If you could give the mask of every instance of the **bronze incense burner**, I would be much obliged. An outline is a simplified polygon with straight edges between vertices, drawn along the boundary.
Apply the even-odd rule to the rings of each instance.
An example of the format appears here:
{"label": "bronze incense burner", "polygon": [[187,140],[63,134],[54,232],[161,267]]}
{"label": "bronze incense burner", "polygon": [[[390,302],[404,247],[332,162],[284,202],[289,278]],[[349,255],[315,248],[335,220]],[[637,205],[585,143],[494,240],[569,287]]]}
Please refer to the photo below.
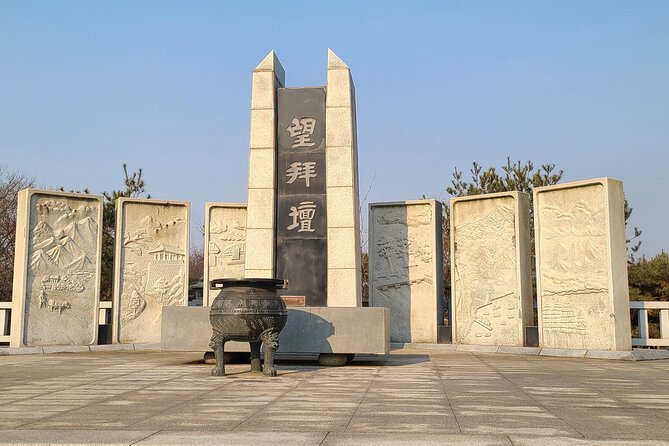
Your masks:
{"label": "bronze incense burner", "polygon": [[[251,358],[251,371],[261,371],[267,376],[276,376],[277,372],[274,366],[274,356],[279,344],[279,334],[287,322],[287,309],[277,290],[286,288],[287,282],[280,279],[216,279],[211,281],[211,290],[221,290],[210,307],[210,320],[213,330],[210,345],[214,351],[216,365],[211,374],[219,376],[225,375],[224,358],[224,344],[228,341],[250,342]],[[260,354],[261,344],[264,344],[264,363],[261,368]]]}

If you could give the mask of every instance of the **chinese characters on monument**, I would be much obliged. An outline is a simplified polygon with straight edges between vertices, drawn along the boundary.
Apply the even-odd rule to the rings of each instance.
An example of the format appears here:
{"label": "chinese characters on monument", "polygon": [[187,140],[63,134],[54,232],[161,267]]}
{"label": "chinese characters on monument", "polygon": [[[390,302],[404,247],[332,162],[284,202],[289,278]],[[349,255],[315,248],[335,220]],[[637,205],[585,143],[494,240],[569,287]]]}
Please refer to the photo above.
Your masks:
{"label": "chinese characters on monument", "polygon": [[301,202],[298,207],[291,206],[289,215],[294,219],[291,225],[287,227],[288,230],[292,230],[299,227],[298,232],[313,232],[316,230],[311,228],[312,220],[314,216],[316,208],[315,204],[312,202]]}
{"label": "chinese characters on monument", "polygon": [[287,183],[291,184],[297,179],[304,179],[306,187],[310,187],[310,179],[315,177],[318,175],[315,171],[316,162],[310,161],[302,163],[296,162],[292,163],[285,173],[288,178]]}
{"label": "chinese characters on monument", "polygon": [[288,279],[290,286],[289,295],[304,296],[306,306],[325,306],[327,293],[327,247],[325,165],[325,92],[323,88],[278,89],[278,156],[277,233],[276,265],[277,277]]}
{"label": "chinese characters on monument", "polygon": [[296,118],[292,118],[291,125],[286,128],[290,134],[290,136],[294,139],[291,145],[291,148],[306,147],[312,147],[316,145],[310,138],[314,131],[316,120],[310,117],[304,117],[300,119]]}

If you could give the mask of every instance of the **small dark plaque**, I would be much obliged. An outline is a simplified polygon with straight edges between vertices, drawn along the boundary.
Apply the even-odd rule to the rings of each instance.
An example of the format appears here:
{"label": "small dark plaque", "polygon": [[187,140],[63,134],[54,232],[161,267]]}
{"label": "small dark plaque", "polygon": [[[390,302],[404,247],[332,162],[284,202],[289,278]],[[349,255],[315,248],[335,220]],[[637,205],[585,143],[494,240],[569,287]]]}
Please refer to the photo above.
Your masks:
{"label": "small dark plaque", "polygon": [[305,296],[293,296],[285,295],[281,297],[287,307],[305,307]]}
{"label": "small dark plaque", "polygon": [[327,302],[327,237],[325,143],[325,88],[307,88],[289,89],[283,88],[278,90],[278,108],[277,131],[278,148],[277,159],[277,238],[276,261],[277,277],[288,279],[290,289],[279,293],[304,296],[304,306],[325,306]]}

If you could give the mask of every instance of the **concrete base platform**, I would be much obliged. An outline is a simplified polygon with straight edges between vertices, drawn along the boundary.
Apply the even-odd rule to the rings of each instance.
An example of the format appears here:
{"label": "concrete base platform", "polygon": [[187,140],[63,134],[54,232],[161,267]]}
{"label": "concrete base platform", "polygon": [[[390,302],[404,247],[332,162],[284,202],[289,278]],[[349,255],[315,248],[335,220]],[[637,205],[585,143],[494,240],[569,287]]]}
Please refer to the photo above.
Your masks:
{"label": "concrete base platform", "polygon": [[[291,354],[320,354],[324,353],[347,354],[388,354],[390,350],[389,310],[385,308],[345,307],[303,307],[288,309],[288,318],[286,326],[281,333],[278,353]],[[204,352],[212,350],[209,346],[212,330],[209,320],[209,307],[164,307],[162,317],[162,330],[161,349],[165,351],[183,351]],[[241,342],[227,342],[224,349],[229,352],[249,352],[249,344]]]}

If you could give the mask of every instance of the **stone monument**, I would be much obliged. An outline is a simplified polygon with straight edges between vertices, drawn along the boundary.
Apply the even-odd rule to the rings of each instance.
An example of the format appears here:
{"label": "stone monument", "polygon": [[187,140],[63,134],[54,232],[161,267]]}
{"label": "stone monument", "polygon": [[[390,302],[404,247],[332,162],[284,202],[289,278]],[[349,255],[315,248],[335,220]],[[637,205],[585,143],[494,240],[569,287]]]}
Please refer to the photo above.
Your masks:
{"label": "stone monument", "polygon": [[437,327],[443,324],[443,302],[442,215],[441,203],[434,200],[417,200],[412,201],[381,203],[374,203],[369,205],[369,307],[385,307],[390,309],[391,342],[408,342],[437,343]]}
{"label": "stone monument", "polygon": [[533,322],[529,216],[529,195],[521,192],[503,192],[499,193],[453,198],[450,201],[451,266],[451,290],[453,314],[453,343],[481,345],[524,346],[524,328]]}
{"label": "stone monument", "polygon": [[159,343],[161,338],[161,315],[163,306],[186,306],[188,297],[189,220],[190,206],[188,202],[163,201],[149,199],[119,198],[116,204],[116,237],[114,279],[114,331],[113,338],[115,343]]}
{"label": "stone monument", "polygon": [[206,203],[205,214],[205,247],[203,289],[203,306],[209,306],[215,296],[211,295],[209,283],[212,279],[229,278],[240,278],[245,276],[246,241],[246,204],[240,203]]}
{"label": "stone monument", "polygon": [[[356,354],[389,353],[389,308],[362,308],[361,259],[359,220],[355,95],[349,67],[329,49],[328,56],[327,87],[286,88],[284,70],[274,52],[270,53],[253,69],[250,122],[248,197],[246,215],[244,279],[287,279],[288,289],[278,291],[288,309],[286,326],[281,335],[279,353],[318,354],[321,364],[344,364]],[[205,307],[164,307],[161,348],[170,351],[210,351],[209,309]],[[225,345],[225,352],[249,352],[249,344],[231,341]],[[218,244],[209,252],[218,256],[223,248]],[[220,271],[223,276],[240,275],[237,271]],[[213,274],[208,266],[208,282]],[[215,296],[209,293],[209,305]],[[211,240],[216,237],[207,231]]]}
{"label": "stone monument", "polygon": [[358,199],[357,154],[354,89],[349,68],[329,49],[328,56],[328,87],[302,88],[284,88],[284,69],[272,51],[253,71],[247,220],[246,277],[279,277],[289,280],[289,288],[285,293],[301,298],[305,306],[333,306],[354,307],[361,306],[361,280]]}
{"label": "stone monument", "polygon": [[31,189],[25,189],[19,192],[18,201],[12,308],[12,326],[10,343],[11,347],[58,345],[88,345],[97,343],[99,308],[103,198],[99,196]]}
{"label": "stone monument", "polygon": [[631,350],[630,319],[627,273],[623,183],[608,177],[584,181],[537,188],[534,193],[539,339],[542,348],[592,349],[599,350]]}

